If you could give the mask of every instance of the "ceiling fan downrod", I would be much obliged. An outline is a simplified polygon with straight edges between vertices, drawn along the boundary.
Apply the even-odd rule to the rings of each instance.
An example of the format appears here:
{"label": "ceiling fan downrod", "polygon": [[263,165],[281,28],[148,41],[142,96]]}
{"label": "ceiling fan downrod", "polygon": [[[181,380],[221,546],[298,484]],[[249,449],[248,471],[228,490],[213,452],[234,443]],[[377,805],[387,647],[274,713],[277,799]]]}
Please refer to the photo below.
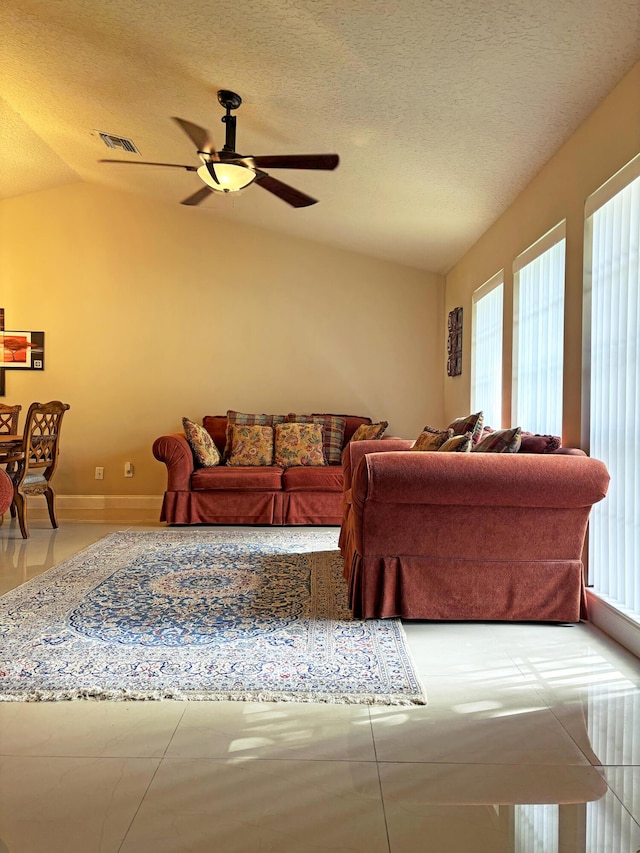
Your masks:
{"label": "ceiling fan downrod", "polygon": [[219,90],[217,94],[219,103],[225,108],[226,114],[220,119],[225,125],[225,143],[221,151],[229,153],[235,153],[236,139],[236,116],[231,114],[231,110],[237,110],[242,102],[242,98],[235,92],[228,90]]}

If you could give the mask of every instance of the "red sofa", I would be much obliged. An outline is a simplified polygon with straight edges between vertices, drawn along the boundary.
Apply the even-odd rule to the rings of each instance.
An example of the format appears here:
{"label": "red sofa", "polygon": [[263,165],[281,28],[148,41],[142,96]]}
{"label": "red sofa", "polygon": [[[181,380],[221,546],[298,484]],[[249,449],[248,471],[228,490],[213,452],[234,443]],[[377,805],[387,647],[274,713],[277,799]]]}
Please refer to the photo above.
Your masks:
{"label": "red sofa", "polygon": [[431,620],[499,620],[575,622],[586,615],[581,555],[591,506],[605,497],[610,477],[604,464],[575,449],[543,454],[526,454],[410,452],[412,441],[386,440],[356,443],[342,454],[345,473],[344,516],[340,539],[351,608],[356,617],[396,617]]}
{"label": "red sofa", "polygon": [[[184,433],[159,436],[153,444],[153,453],[156,459],[164,463],[167,469],[167,483],[160,519],[171,525],[188,524],[336,525],[341,524],[343,511],[343,470],[340,464],[312,467],[249,466],[245,467],[220,465],[212,468],[198,468]],[[204,417],[203,425],[222,454],[225,448],[227,425],[226,415]],[[372,423],[368,417],[341,415],[346,421],[343,446],[347,444],[359,425]]]}

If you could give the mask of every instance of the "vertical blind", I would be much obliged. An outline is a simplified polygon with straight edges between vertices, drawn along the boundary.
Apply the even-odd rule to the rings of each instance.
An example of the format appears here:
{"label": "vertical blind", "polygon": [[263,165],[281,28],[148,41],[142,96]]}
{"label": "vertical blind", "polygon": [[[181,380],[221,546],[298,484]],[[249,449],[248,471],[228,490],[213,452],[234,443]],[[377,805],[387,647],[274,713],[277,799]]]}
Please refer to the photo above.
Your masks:
{"label": "vertical blind", "polygon": [[611,476],[609,491],[605,500],[595,505],[591,515],[589,555],[590,580],[597,592],[604,595],[619,608],[640,622],[640,350],[638,342],[640,334],[640,176],[636,178],[595,210],[587,220],[586,245],[591,244],[590,275],[586,276],[585,304],[590,311],[590,335],[589,348],[590,368],[589,439],[590,455],[605,461]]}
{"label": "vertical blind", "polygon": [[514,267],[514,367],[512,422],[531,432],[558,435],[562,435],[562,404],[563,380],[565,244],[563,223],[561,228],[557,228],[516,260]]}
{"label": "vertical blind", "polygon": [[472,411],[484,411],[484,424],[497,428],[501,427],[502,383],[503,307],[503,283],[501,277],[489,281],[475,292],[473,298],[472,329],[472,378],[471,385]]}

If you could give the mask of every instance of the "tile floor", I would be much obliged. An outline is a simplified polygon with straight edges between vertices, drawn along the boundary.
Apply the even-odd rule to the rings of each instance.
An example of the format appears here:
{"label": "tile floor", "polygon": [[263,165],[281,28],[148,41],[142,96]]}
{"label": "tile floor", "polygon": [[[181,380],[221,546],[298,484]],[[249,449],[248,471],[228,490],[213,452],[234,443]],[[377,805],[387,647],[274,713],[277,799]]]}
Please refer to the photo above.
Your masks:
{"label": "tile floor", "polygon": [[[404,629],[429,698],[427,707],[379,707],[283,703],[116,702],[0,703],[0,853],[313,853],[621,853],[640,851],[640,661],[589,625],[407,623]],[[24,582],[122,525],[66,523],[56,532],[36,522],[26,543],[7,517],[0,532],[0,594]]]}

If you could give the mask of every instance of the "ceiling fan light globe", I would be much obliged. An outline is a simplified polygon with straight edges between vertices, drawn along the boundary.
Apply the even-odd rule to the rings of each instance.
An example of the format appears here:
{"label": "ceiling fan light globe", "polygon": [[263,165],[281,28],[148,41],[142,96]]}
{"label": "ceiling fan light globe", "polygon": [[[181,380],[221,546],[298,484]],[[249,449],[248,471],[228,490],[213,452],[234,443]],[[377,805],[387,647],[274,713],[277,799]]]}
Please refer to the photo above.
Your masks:
{"label": "ceiling fan light globe", "polygon": [[239,191],[253,182],[257,174],[252,170],[242,165],[218,162],[208,162],[198,168],[197,173],[203,182],[212,190],[226,193]]}

